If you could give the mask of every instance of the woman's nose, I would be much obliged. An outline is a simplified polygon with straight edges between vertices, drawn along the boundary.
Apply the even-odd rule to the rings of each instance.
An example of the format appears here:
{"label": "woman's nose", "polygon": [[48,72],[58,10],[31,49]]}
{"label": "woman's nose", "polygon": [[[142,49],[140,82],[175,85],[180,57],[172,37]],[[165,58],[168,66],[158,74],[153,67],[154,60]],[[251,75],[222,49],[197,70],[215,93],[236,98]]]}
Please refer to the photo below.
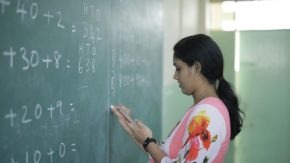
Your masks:
{"label": "woman's nose", "polygon": [[176,71],[173,76],[173,79],[177,80],[178,79]]}

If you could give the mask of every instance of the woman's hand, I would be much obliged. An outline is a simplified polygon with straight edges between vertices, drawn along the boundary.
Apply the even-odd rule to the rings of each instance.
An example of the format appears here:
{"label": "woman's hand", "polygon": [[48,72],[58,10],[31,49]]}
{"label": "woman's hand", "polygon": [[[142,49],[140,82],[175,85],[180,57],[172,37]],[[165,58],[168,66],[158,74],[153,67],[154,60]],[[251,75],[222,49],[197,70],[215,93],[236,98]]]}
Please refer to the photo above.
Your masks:
{"label": "woman's hand", "polygon": [[[145,151],[143,148],[143,144],[144,140],[148,137],[152,137],[152,131],[145,125],[140,121],[136,120],[134,121],[130,120],[133,118],[130,117],[130,110],[124,106],[120,105],[119,105],[112,108],[112,111],[114,114],[118,119],[122,127],[128,134],[139,147],[144,151]],[[129,121],[127,120],[128,119],[129,119]],[[129,117],[127,118],[125,117]],[[122,115],[123,114],[125,115]]]}
{"label": "woman's hand", "polygon": [[117,118],[118,118],[119,122],[124,130],[125,130],[132,138],[133,134],[129,126],[130,121],[129,123],[126,118],[127,117],[125,117],[121,114],[127,115],[125,116],[130,117],[130,110],[124,106],[120,105],[116,106],[113,106],[111,109],[111,110]]}
{"label": "woman's hand", "polygon": [[130,122],[129,127],[135,139],[141,144],[143,144],[144,140],[148,137],[152,138],[152,131],[144,124],[140,121],[139,120],[135,120],[135,123],[131,123]]}

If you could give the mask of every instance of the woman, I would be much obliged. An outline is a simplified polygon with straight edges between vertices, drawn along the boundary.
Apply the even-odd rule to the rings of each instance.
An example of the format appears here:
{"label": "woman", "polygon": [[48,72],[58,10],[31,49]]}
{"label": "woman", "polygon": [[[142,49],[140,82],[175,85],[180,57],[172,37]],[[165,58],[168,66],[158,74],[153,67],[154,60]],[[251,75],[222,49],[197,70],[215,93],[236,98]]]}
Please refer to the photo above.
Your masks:
{"label": "woman", "polygon": [[149,153],[151,157],[150,162],[162,163],[183,162],[195,162],[200,163],[205,162],[222,163],[228,148],[229,143],[241,130],[243,119],[242,119],[237,97],[223,75],[223,57],[221,51],[217,45],[210,37],[203,34],[199,34],[184,38],[177,43],[174,47],[174,51],[173,64],[176,68],[174,79],[178,81],[179,86],[184,94],[193,96],[194,102],[193,106],[189,108],[180,123],[174,128],[169,136],[163,144],[157,144],[150,129],[140,121],[130,122],[122,114],[130,115],[128,109],[123,106],[117,106],[112,110],[118,118],[121,125],[136,143],[140,147]]}

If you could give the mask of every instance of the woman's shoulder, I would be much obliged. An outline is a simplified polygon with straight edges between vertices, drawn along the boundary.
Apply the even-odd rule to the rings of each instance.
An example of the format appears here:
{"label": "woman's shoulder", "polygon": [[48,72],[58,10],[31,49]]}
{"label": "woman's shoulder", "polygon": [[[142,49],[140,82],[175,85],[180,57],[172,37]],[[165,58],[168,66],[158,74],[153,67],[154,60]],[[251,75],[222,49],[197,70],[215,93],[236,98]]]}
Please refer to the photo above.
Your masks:
{"label": "woman's shoulder", "polygon": [[217,97],[208,97],[202,100],[194,106],[193,107],[191,113],[192,114],[196,114],[201,112],[205,112],[209,114],[212,113],[213,113],[213,115],[221,114],[222,117],[227,118],[228,116],[228,111],[225,105],[222,100]]}
{"label": "woman's shoulder", "polygon": [[195,105],[192,109],[190,113],[190,115],[187,122],[187,126],[191,124],[191,121],[200,121],[207,120],[204,122],[208,122],[210,126],[220,126],[220,127],[225,129],[229,127],[229,125],[230,121],[228,112],[226,107],[222,101],[218,98],[214,97],[209,97],[204,99]]}
{"label": "woman's shoulder", "polygon": [[217,107],[226,107],[222,100],[220,98],[216,97],[207,97],[205,98],[198,103],[198,105],[202,105],[206,104],[211,105]]}
{"label": "woman's shoulder", "polygon": [[[218,98],[212,97],[208,97],[210,98],[206,98],[198,103],[192,110],[190,114],[190,119],[189,117],[188,125],[192,124],[192,121],[201,120],[207,120],[204,122],[208,122],[208,126],[213,130],[219,129],[222,133],[222,137],[229,136],[230,136],[230,119],[228,111],[224,103]],[[227,133],[226,135],[223,133]]]}

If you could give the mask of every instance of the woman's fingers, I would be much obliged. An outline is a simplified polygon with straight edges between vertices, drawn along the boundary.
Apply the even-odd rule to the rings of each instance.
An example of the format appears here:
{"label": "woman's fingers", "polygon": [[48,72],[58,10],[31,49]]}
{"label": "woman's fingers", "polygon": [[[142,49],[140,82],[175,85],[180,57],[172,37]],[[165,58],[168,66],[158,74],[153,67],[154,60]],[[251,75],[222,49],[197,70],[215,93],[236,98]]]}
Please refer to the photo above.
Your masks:
{"label": "woman's fingers", "polygon": [[139,120],[135,120],[135,122],[133,123],[128,124],[129,127],[132,132],[133,135],[138,142],[142,144],[144,140],[148,137],[152,137],[152,131],[144,124],[140,121]]}
{"label": "woman's fingers", "polygon": [[117,110],[121,108],[120,106],[111,106],[111,110],[116,117],[117,117],[120,124],[125,131],[131,136],[133,135],[133,134],[128,124],[129,124],[125,117],[121,114],[123,113],[121,113]]}
{"label": "woman's fingers", "polygon": [[135,120],[136,125],[140,128],[145,128],[146,127],[141,121],[137,120]]}
{"label": "woman's fingers", "polygon": [[[120,109],[122,108],[119,106],[111,106],[111,110],[114,114],[116,116],[120,119],[124,119],[124,117],[121,112]],[[123,111],[122,111],[123,113],[125,112]]]}
{"label": "woman's fingers", "polygon": [[126,121],[122,120],[119,120],[120,123],[124,130],[131,136],[132,136],[132,131]]}
{"label": "woman's fingers", "polygon": [[121,114],[127,114],[125,115],[130,116],[130,110],[124,106],[120,105],[116,105],[118,106],[111,106],[111,110],[116,117],[118,118],[119,122],[122,127],[132,139],[137,145],[137,146],[145,152],[146,152],[143,148],[142,143],[144,142],[139,142],[138,139],[138,134],[140,130],[136,123],[130,117],[131,122],[130,122]]}
{"label": "woman's fingers", "polygon": [[118,118],[122,116],[121,115],[115,107],[111,107],[111,111],[115,114],[114,115],[118,117]]}
{"label": "woman's fingers", "polygon": [[146,133],[148,137],[152,137],[153,135],[151,129],[142,122],[138,120],[135,121],[138,127],[142,129],[144,133]]}
{"label": "woman's fingers", "polygon": [[128,114],[126,115],[130,115],[130,111],[131,113],[130,109],[129,109],[123,105],[116,105],[115,107],[116,109],[120,109],[122,112]]}

